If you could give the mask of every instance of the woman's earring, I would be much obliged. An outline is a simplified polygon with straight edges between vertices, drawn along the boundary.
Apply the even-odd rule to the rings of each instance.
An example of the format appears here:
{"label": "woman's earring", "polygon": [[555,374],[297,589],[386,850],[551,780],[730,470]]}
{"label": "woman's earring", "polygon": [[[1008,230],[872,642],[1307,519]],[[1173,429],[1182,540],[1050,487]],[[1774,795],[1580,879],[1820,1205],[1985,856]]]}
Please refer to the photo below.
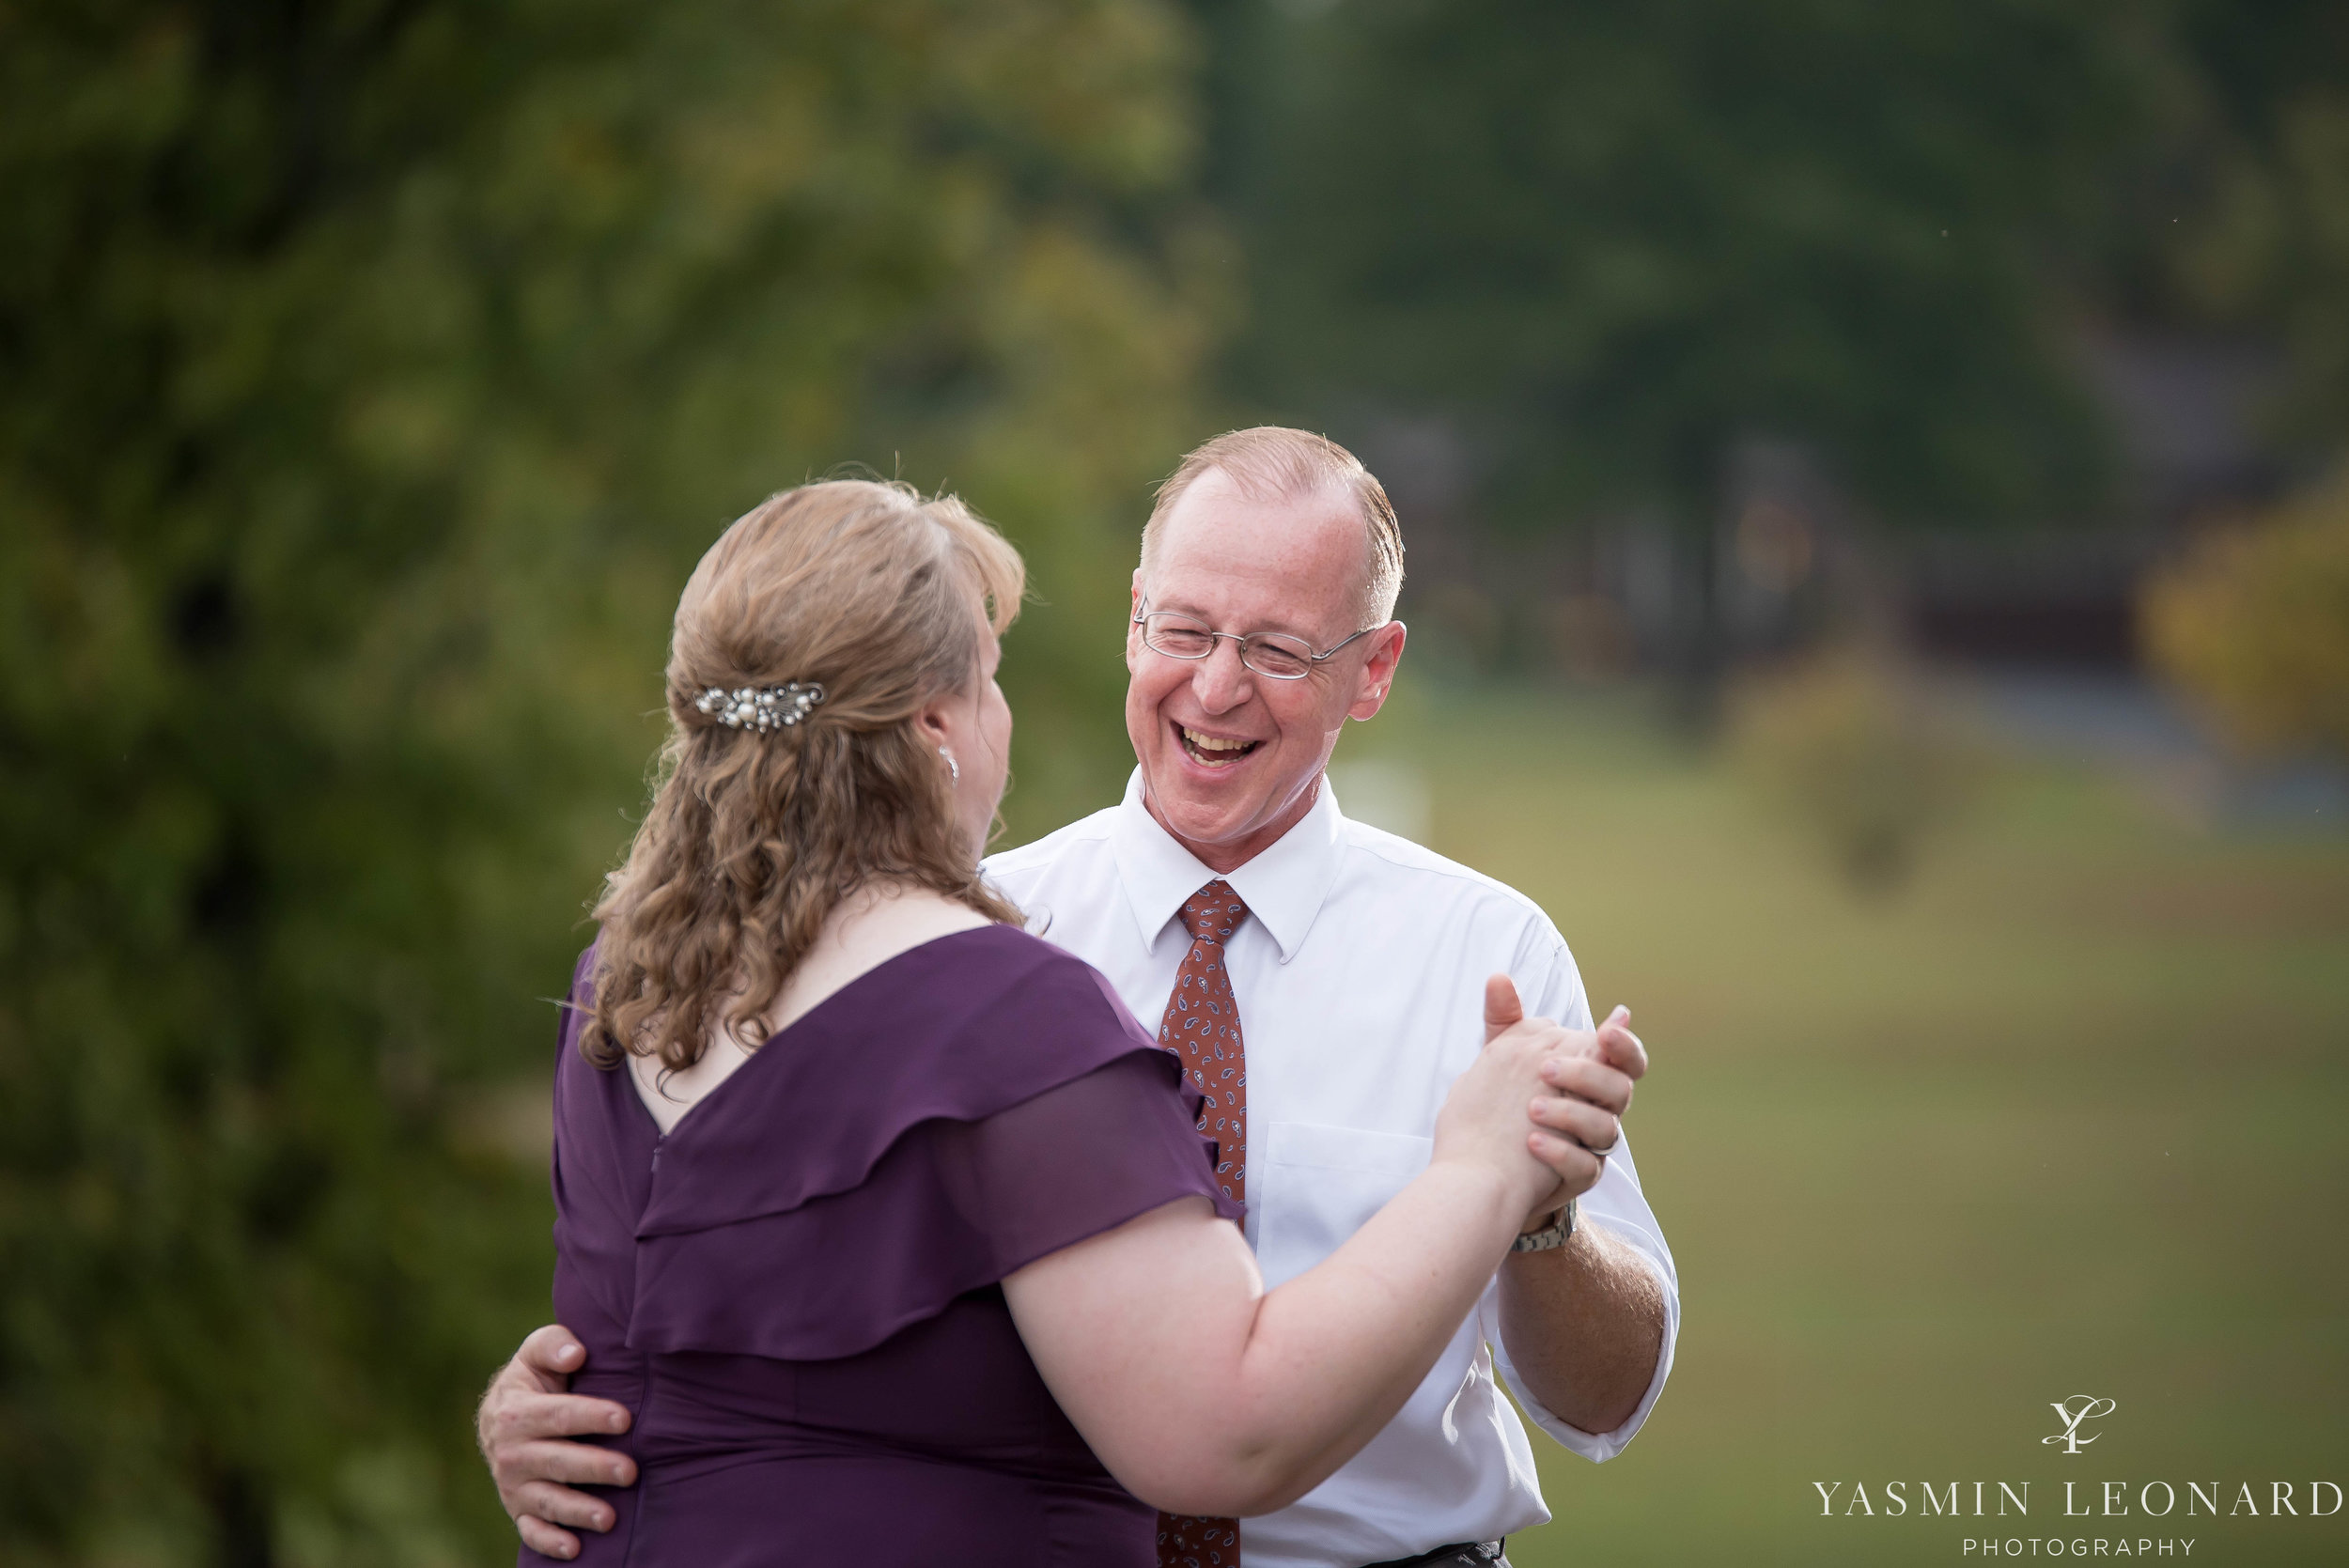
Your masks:
{"label": "woman's earring", "polygon": [[941,756],[949,763],[951,781],[958,784],[959,778],[959,771],[958,765],[951,753],[945,748],[941,746],[939,750]]}

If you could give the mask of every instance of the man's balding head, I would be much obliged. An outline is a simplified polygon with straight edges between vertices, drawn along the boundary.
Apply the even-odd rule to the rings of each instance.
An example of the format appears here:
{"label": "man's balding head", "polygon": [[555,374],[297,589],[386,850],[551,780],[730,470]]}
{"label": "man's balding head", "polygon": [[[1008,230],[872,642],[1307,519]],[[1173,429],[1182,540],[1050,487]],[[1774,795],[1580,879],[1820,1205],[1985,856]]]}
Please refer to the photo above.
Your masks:
{"label": "man's balding head", "polygon": [[1142,537],[1141,567],[1147,580],[1168,519],[1185,492],[1206,474],[1219,473],[1247,499],[1265,504],[1338,496],[1361,519],[1364,531],[1364,557],[1357,629],[1391,620],[1403,578],[1403,545],[1395,513],[1380,483],[1350,452],[1327,437],[1300,429],[1268,426],[1231,431],[1208,441],[1190,452],[1160,487]]}

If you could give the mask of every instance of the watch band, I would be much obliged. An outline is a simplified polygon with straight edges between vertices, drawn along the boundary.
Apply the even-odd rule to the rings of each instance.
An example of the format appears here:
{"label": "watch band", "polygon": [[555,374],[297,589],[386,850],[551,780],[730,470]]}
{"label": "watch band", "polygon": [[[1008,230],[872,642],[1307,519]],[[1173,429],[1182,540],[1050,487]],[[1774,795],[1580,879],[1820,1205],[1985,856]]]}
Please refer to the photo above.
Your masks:
{"label": "watch band", "polygon": [[1562,1247],[1577,1228],[1577,1201],[1570,1198],[1549,1225],[1538,1231],[1521,1234],[1513,1241],[1510,1250],[1514,1252],[1527,1252],[1552,1250]]}

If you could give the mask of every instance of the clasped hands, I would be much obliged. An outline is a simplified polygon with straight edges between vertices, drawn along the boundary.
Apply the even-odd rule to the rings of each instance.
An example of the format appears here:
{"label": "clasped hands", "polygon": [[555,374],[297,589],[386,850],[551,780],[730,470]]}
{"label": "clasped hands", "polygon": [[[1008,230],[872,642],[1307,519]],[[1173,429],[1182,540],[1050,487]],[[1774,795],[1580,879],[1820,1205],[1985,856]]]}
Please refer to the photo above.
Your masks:
{"label": "clasped hands", "polygon": [[1593,1031],[1571,1031],[1541,1017],[1527,1018],[1514,984],[1504,973],[1489,977],[1484,1000],[1486,1047],[1512,1032],[1529,1048],[1548,1048],[1537,1072],[1546,1091],[1529,1104],[1528,1150],[1557,1176],[1557,1186],[1537,1203],[1522,1228],[1530,1232],[1546,1224],[1565,1203],[1592,1189],[1604,1174],[1606,1157],[1620,1144],[1622,1118],[1649,1063],[1642,1044],[1629,1029],[1629,1009],[1619,1005]]}

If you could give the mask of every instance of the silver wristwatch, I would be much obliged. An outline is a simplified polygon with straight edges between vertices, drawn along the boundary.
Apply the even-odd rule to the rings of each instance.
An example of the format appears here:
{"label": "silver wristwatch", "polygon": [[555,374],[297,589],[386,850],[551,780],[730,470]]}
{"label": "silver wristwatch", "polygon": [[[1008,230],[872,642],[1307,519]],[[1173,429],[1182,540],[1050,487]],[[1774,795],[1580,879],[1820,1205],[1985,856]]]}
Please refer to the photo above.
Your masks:
{"label": "silver wristwatch", "polygon": [[1563,1246],[1574,1233],[1577,1225],[1577,1202],[1570,1198],[1549,1225],[1540,1230],[1518,1234],[1509,1250],[1513,1252],[1527,1252],[1552,1250]]}

